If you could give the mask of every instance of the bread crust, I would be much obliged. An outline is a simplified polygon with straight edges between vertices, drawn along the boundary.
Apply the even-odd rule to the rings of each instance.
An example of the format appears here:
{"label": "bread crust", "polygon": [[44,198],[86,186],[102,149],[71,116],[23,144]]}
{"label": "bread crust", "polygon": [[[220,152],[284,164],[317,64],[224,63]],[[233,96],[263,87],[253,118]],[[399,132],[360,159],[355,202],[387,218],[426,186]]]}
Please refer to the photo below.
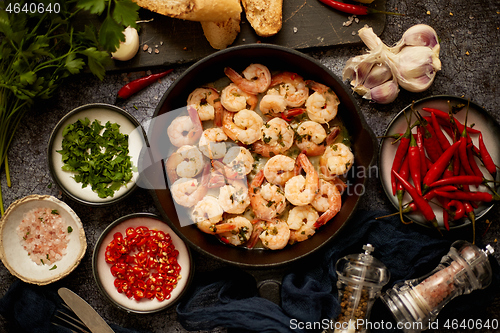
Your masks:
{"label": "bread crust", "polygon": [[249,22],[256,33],[258,35],[262,37],[268,37],[274,35],[280,31],[282,26],[282,10],[283,0],[242,0],[242,3],[245,10],[246,17]]}
{"label": "bread crust", "polygon": [[240,31],[240,24],[241,20],[239,16],[235,18],[231,18],[225,21],[221,22],[201,22],[202,27],[204,34],[206,38],[209,42],[211,46],[215,49],[221,50],[226,48],[234,42]]}
{"label": "bread crust", "polygon": [[229,18],[239,17],[242,11],[240,0],[155,0],[132,0],[135,2],[141,7],[160,14],[175,18],[193,21],[204,21],[221,22],[231,19]]}

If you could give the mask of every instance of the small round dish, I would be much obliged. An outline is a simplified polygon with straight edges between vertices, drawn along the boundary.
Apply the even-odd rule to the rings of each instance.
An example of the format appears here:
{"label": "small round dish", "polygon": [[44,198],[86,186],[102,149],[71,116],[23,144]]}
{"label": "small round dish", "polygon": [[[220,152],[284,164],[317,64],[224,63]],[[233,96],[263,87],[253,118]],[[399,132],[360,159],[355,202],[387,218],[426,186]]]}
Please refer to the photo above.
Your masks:
{"label": "small round dish", "polygon": [[[31,195],[18,200],[11,204],[0,221],[0,257],[6,268],[15,276],[25,282],[40,285],[45,285],[56,281],[66,276],[70,273],[77,267],[84,255],[87,247],[85,233],[81,221],[74,211],[65,203],[52,196],[46,195]],[[25,214],[36,208],[47,208],[59,215],[67,226],[69,240],[67,247],[66,254],[58,261],[52,263],[47,259],[44,264],[38,265],[31,259],[27,251],[22,245],[20,237],[17,232],[17,229],[23,219]]]}
{"label": "small round dish", "polygon": [[[95,206],[103,206],[115,203],[129,195],[137,188],[136,184],[138,176],[137,167],[141,150],[144,144],[144,133],[140,124],[135,118],[124,110],[116,106],[102,103],[94,103],[81,106],[71,111],[58,122],[51,135],[48,146],[48,158],[49,168],[53,179],[64,193],[73,200],[83,204]],[[133,164],[133,175],[131,181],[116,191],[112,197],[100,198],[97,193],[92,190],[90,185],[82,189],[82,184],[75,181],[73,172],[63,170],[62,156],[57,151],[62,149],[63,133],[64,129],[69,125],[74,123],[78,120],[87,118],[92,122],[95,120],[99,120],[103,126],[108,122],[120,124],[120,133],[128,135],[129,149],[129,155]]]}
{"label": "small round dish", "polygon": [[[429,116],[431,114],[421,109],[425,107],[439,109],[447,112],[449,108],[448,101],[453,107],[461,104],[465,105],[465,108],[455,114],[455,118],[463,124],[465,120],[466,107],[469,102],[469,107],[467,124],[474,124],[474,128],[481,130],[484,141],[496,165],[500,164],[500,146],[497,139],[500,132],[500,125],[489,115],[485,109],[478,105],[463,98],[454,96],[441,95],[425,98],[414,102],[413,107],[414,111],[419,111],[422,116]],[[399,210],[399,205],[396,196],[392,196],[391,181],[391,170],[398,144],[392,145],[393,139],[386,138],[381,141],[379,149],[379,164],[380,178],[384,191],[395,208]],[[411,111],[412,105],[409,105],[397,114],[390,123],[384,135],[385,136],[391,135],[397,133],[404,133],[407,127],[407,122],[405,116],[405,112],[409,115]],[[476,220],[480,218],[485,214],[493,207],[493,203],[484,203],[475,209],[474,213]],[[419,212],[409,213],[404,216],[417,223],[428,227],[430,226]],[[450,229],[459,228],[469,225],[472,222],[466,218],[456,220],[450,219],[449,223]],[[439,225],[444,229],[443,216],[443,209],[436,205],[432,205],[434,211]],[[478,145],[478,135],[471,134],[471,138],[477,148]],[[403,204],[408,202],[412,199],[406,193],[403,199]],[[484,175],[490,175],[479,162],[478,164]],[[487,190],[482,184],[477,190],[487,191]],[[412,116],[412,123],[416,120],[415,116]],[[450,141],[452,139],[447,136]]]}
{"label": "small round dish", "polygon": [[[194,268],[190,250],[171,228],[156,215],[148,213],[136,213],[121,217],[109,225],[100,236],[95,246],[92,261],[92,265],[94,278],[102,294],[114,305],[128,312],[139,313],[154,313],[165,309],[171,306],[177,302],[186,290],[192,278]],[[106,248],[113,239],[115,233],[120,232],[125,236],[126,229],[130,227],[135,228],[140,226],[144,226],[150,229],[162,231],[170,236],[175,249],[179,252],[177,261],[181,268],[180,273],[181,278],[178,281],[176,286],[171,292],[171,297],[162,301],[156,299],[142,299],[138,301],[133,298],[129,298],[123,293],[119,293],[114,284],[115,277],[111,273],[111,264],[107,263],[105,258]]]}

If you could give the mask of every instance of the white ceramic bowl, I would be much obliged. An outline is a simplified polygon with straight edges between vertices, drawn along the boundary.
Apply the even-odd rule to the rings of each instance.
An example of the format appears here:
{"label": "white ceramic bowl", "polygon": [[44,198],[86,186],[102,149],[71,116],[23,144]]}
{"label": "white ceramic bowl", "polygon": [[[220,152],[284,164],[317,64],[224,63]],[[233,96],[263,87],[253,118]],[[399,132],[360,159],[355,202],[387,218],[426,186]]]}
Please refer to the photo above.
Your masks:
{"label": "white ceramic bowl", "polygon": [[[0,257],[5,266],[13,275],[26,282],[39,285],[45,285],[58,280],[66,276],[70,273],[77,267],[85,253],[87,246],[85,234],[81,221],[74,211],[65,203],[52,196],[46,195],[30,195],[11,204],[0,221]],[[22,220],[25,213],[33,209],[42,207],[46,207],[52,210],[57,210],[59,214],[64,220],[68,227],[72,227],[72,232],[69,233],[69,242],[67,248],[67,253],[58,261],[53,264],[38,265],[30,259],[28,253],[22,245],[16,230]],[[53,268],[55,264],[57,268]]]}
{"label": "white ceramic bowl", "polygon": [[67,125],[75,123],[79,119],[84,119],[86,116],[90,121],[99,120],[103,126],[108,122],[120,124],[120,133],[129,135],[129,155],[133,164],[133,167],[137,167],[139,158],[144,142],[144,133],[140,124],[134,117],[122,109],[113,105],[98,103],[94,103],[81,106],[73,110],[61,119],[52,132],[48,147],[48,156],[49,168],[53,179],[65,194],[74,200],[87,205],[100,206],[112,204],[122,199],[132,193],[137,186],[138,172],[133,168],[133,176],[130,182],[115,192],[113,197],[100,198],[97,193],[92,190],[90,185],[84,188],[73,179],[74,173],[62,170],[63,165],[61,154],[56,151],[62,150],[63,132]]}
{"label": "white ceramic bowl", "polygon": [[[156,215],[147,213],[137,213],[124,216],[110,224],[102,233],[97,242],[94,251],[92,263],[94,277],[103,295],[116,306],[128,312],[141,313],[151,313],[163,310],[175,304],[183,294],[189,284],[193,274],[193,265],[190,250],[171,228]],[[112,265],[105,262],[105,256],[106,248],[116,232],[121,232],[125,238],[125,230],[129,227],[136,228],[140,226],[145,226],[151,229],[160,230],[169,234],[176,249],[179,253],[177,260],[181,268],[180,273],[181,277],[176,286],[172,291],[170,298],[160,302],[156,299],[144,299],[137,301],[133,298],[129,298],[123,293],[119,293],[114,284],[115,277],[111,273],[110,269]]]}

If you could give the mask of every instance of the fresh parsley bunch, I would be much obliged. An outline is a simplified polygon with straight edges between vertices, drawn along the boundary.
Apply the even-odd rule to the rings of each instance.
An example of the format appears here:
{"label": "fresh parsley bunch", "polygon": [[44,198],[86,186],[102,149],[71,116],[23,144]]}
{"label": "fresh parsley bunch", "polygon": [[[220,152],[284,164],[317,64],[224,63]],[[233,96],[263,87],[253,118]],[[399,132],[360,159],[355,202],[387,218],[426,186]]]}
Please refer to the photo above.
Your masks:
{"label": "fresh parsley bunch", "polygon": [[[115,51],[120,42],[124,40],[123,29],[129,25],[135,27],[138,16],[138,6],[130,0],[70,0],[58,2],[57,11],[54,0],[27,1],[23,0],[6,0],[0,3],[0,170],[5,167],[8,187],[11,187],[8,166],[7,151],[22,118],[36,100],[50,98],[61,83],[68,76],[79,73],[87,68],[99,79],[103,79],[106,67],[111,60],[109,52]],[[76,29],[74,24],[77,14],[86,12],[97,17],[102,23],[99,28],[89,25],[80,30]],[[0,187],[0,214],[4,212]],[[33,11],[30,6],[33,1],[37,3],[37,9]]]}

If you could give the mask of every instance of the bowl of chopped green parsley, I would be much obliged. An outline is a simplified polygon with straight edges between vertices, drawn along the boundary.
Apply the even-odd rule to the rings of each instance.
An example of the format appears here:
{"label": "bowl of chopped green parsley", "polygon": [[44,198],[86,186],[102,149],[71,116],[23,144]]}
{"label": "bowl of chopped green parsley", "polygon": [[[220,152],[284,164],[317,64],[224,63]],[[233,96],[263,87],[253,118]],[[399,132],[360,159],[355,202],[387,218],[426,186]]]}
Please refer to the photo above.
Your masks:
{"label": "bowl of chopped green parsley", "polygon": [[129,195],[136,189],[138,176],[137,166],[139,157],[144,143],[144,132],[139,122],[130,114],[124,110],[113,105],[101,103],[93,103],[78,107],[67,114],[58,122],[51,135],[48,147],[48,156],[49,168],[53,179],[64,194],[77,202],[94,206],[101,206],[115,203]]}

